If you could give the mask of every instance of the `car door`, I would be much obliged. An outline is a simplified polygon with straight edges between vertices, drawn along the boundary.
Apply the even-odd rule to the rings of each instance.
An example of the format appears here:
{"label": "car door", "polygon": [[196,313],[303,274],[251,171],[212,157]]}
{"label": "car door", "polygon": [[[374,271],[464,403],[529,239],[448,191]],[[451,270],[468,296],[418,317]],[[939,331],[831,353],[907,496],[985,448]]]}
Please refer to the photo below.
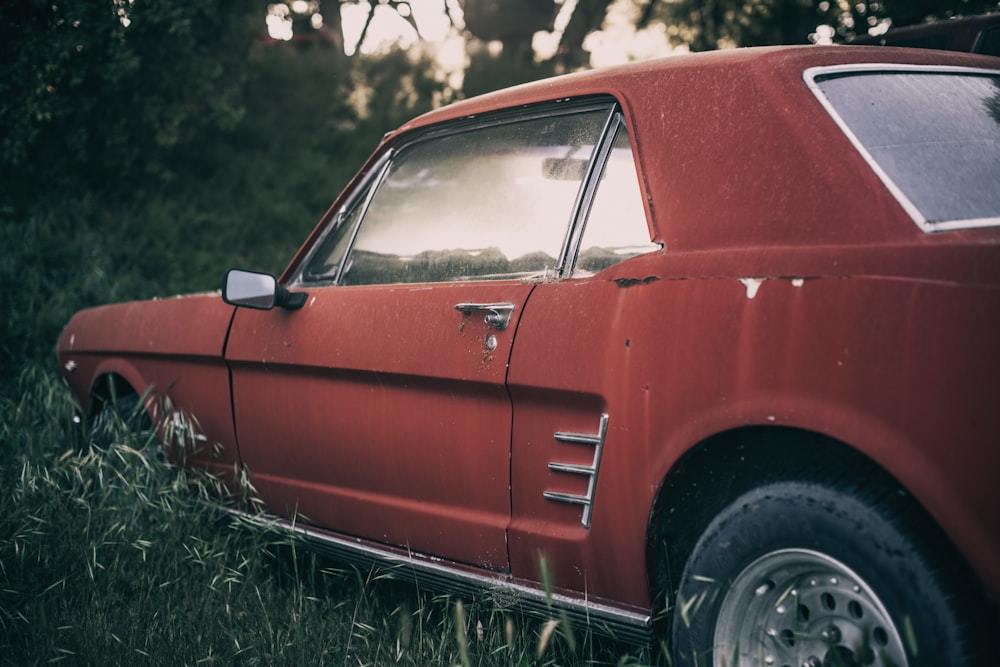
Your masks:
{"label": "car door", "polygon": [[670,308],[662,297],[670,282],[662,279],[662,245],[652,241],[630,136],[622,114],[616,113],[604,144],[603,154],[571,235],[567,260],[558,279],[538,286],[521,321],[507,376],[514,407],[512,441],[512,519],[509,531],[510,571],[519,578],[547,583],[557,589],[587,590],[592,599],[609,598],[643,607],[649,603],[645,568],[633,566],[644,561],[649,503],[655,488],[642,473],[650,468],[648,416],[661,408],[650,400],[650,387],[664,380],[653,360],[674,351],[656,347],[657,333],[666,320],[680,328],[685,317],[681,308]]}
{"label": "car door", "polygon": [[307,292],[305,305],[296,311],[238,309],[225,356],[232,370],[234,415],[241,456],[259,493],[272,509],[338,532],[496,570],[508,569],[506,533],[510,517],[510,457],[512,409],[506,386],[507,368],[519,323],[533,288],[555,276],[598,138],[606,128],[612,106],[605,102],[535,108],[461,121],[398,139],[336,207],[326,226],[292,272],[289,289]]}

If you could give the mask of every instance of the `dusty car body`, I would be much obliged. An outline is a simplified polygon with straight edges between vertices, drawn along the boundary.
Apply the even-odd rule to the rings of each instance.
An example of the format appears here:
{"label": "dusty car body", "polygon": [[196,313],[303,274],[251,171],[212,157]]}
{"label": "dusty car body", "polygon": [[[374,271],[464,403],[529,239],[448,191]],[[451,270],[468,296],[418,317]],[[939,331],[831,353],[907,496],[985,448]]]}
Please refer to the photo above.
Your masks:
{"label": "dusty car body", "polygon": [[[444,587],[502,589],[528,608],[560,604],[578,621],[637,642],[665,627],[682,664],[809,664],[839,651],[866,664],[958,664],[977,655],[981,630],[997,622],[989,597],[1000,594],[1000,228],[1000,126],[998,68],[991,58],[913,50],[803,47],[741,50],[669,59],[552,79],[468,100],[424,115],[388,135],[278,279],[231,271],[223,294],[104,306],[76,313],[57,343],[60,366],[82,405],[100,410],[113,394],[153,392],[196,417],[203,448],[186,459],[225,476],[244,465],[271,513],[335,556],[397,566]],[[939,117],[940,99],[957,100],[951,78],[976,87],[975,101]],[[789,590],[807,611],[789,625],[779,624]],[[864,128],[871,106],[886,123]],[[732,562],[717,564],[712,554],[735,553]]]}

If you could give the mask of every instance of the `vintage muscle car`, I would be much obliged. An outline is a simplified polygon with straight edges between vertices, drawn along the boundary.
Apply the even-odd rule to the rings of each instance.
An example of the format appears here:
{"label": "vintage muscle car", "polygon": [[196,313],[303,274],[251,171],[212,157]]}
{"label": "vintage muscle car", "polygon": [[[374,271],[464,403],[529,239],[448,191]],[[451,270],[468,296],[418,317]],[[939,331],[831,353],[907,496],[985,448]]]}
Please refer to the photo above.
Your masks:
{"label": "vintage muscle car", "polygon": [[185,461],[227,477],[244,468],[277,523],[337,558],[384,565],[450,590],[495,589],[529,612],[556,604],[574,621],[633,642],[664,635],[677,665],[961,665],[987,661],[1000,578],[1000,60],[978,55],[873,47],[777,47],[691,55],[560,77],[471,99],[428,113],[389,133],[279,277],[231,269],[219,294],[110,305],[76,313],[57,342],[60,367],[80,402],[92,415],[143,395],[149,409],[159,399],[196,418],[199,449]]}

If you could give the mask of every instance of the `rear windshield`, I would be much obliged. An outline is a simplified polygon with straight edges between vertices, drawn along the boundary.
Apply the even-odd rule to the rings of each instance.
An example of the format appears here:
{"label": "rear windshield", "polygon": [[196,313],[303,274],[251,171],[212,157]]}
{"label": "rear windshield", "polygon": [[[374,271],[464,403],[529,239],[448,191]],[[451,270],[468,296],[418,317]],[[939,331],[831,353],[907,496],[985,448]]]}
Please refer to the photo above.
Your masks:
{"label": "rear windshield", "polygon": [[1000,225],[1000,72],[949,68],[913,68],[870,66],[862,69],[854,68],[817,68],[806,72],[806,81],[858,149],[921,228],[930,231]]}

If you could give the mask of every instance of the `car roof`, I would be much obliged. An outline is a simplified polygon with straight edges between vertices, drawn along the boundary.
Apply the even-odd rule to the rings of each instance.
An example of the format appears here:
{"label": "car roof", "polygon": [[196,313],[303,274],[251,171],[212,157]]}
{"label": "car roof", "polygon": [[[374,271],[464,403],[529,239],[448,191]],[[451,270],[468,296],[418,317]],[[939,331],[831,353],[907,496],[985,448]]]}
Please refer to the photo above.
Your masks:
{"label": "car roof", "polygon": [[440,122],[545,102],[597,95],[614,96],[626,114],[641,177],[653,239],[674,250],[913,242],[926,242],[927,235],[920,231],[804,83],[803,73],[810,68],[854,64],[934,65],[998,69],[998,59],[978,55],[885,47],[841,46],[796,46],[737,49],[677,56],[551,78],[476,97],[424,114],[387,136],[391,144],[401,135]]}
{"label": "car roof", "polygon": [[673,72],[701,73],[707,75],[718,69],[732,69],[759,76],[773,76],[823,66],[857,63],[905,63],[923,65],[944,65],[997,68],[1000,62],[982,55],[892,47],[822,46],[797,45],[793,46],[753,47],[662,57],[639,62],[561,75],[511,87],[459,101],[426,113],[398,129],[402,131],[450,119],[481,114],[494,110],[572,97],[602,94],[614,95],[622,101],[645,95],[650,78]]}

